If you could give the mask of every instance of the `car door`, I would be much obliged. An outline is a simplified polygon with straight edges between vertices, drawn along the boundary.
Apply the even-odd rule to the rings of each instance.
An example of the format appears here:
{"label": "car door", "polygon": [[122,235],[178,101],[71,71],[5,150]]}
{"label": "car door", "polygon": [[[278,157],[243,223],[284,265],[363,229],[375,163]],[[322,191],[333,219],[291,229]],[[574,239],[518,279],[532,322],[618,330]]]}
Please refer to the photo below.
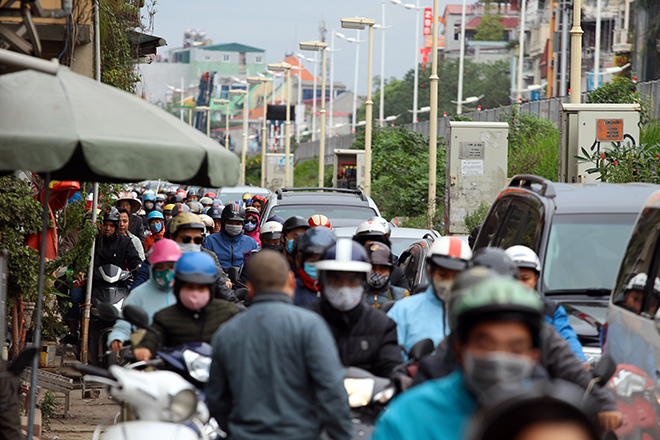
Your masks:
{"label": "car door", "polygon": [[514,245],[524,245],[537,252],[540,244],[544,219],[544,206],[534,197],[527,197],[518,196],[499,199],[491,210],[488,217],[484,223],[483,230],[474,249],[485,246],[493,246],[506,249]]}

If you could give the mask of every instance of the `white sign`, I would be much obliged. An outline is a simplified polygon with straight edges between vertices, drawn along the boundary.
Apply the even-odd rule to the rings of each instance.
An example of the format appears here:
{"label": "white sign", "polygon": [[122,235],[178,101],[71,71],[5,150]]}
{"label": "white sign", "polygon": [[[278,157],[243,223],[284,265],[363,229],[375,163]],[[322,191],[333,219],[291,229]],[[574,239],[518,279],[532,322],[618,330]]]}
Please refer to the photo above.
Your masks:
{"label": "white sign", "polygon": [[461,160],[461,174],[465,176],[478,175],[483,175],[484,173],[483,160]]}

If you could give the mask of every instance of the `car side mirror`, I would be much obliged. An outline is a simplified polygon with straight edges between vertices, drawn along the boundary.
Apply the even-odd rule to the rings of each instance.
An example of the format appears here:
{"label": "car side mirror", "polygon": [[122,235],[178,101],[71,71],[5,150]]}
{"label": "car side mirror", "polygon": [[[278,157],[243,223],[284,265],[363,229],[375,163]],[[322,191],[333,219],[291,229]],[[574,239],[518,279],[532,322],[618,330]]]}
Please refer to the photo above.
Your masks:
{"label": "car side mirror", "polygon": [[100,318],[106,321],[116,321],[119,317],[119,313],[117,309],[113,305],[106,303],[99,303],[97,306],[97,311]]}
{"label": "car side mirror", "polygon": [[418,342],[410,349],[409,354],[409,358],[412,359],[419,360],[425,356],[431,354],[435,348],[433,342],[429,337]]}
{"label": "car side mirror", "polygon": [[598,378],[601,385],[607,383],[616,371],[617,366],[613,358],[609,355],[603,355],[600,360],[593,370],[593,374],[594,378]]}
{"label": "car side mirror", "polygon": [[27,348],[22,351],[12,363],[8,369],[14,376],[20,376],[24,369],[32,364],[35,356],[37,355],[38,351],[37,347],[32,346]]}
{"label": "car side mirror", "polygon": [[124,319],[133,325],[139,328],[149,329],[149,318],[146,312],[141,308],[137,306],[130,305],[126,305],[123,310],[123,315]]}

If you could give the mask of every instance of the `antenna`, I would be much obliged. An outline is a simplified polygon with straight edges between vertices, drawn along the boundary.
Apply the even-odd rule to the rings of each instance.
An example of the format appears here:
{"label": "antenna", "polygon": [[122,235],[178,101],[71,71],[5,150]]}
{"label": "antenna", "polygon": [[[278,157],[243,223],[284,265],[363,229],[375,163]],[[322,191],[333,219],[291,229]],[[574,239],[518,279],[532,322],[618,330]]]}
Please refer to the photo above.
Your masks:
{"label": "antenna", "polygon": [[327,32],[327,25],[325,21],[323,20],[321,20],[319,24],[319,41],[324,42],[326,41],[326,37],[325,36]]}

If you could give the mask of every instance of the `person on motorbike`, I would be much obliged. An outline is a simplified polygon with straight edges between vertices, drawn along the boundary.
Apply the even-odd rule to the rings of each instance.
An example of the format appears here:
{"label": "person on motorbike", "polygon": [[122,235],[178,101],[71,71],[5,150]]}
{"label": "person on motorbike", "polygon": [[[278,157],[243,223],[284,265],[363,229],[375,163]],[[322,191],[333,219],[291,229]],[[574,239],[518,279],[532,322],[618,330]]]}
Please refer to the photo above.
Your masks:
{"label": "person on motorbike", "polygon": [[[575,355],[584,362],[588,362],[583,352],[581,344],[576,333],[569,322],[569,318],[564,307],[560,305],[556,302],[544,297],[542,300],[545,306],[544,316],[544,320],[553,325],[559,334],[566,339]],[[524,284],[535,291],[540,276],[541,268],[540,260],[534,251],[528,247],[521,245],[516,245],[509,248],[505,251],[508,256],[517,267],[519,271],[519,275],[518,279]]]}
{"label": "person on motorbike", "polygon": [[[148,214],[158,207],[156,201],[157,203],[157,196],[153,191],[149,190],[144,192],[142,196],[142,205],[144,213],[143,216],[143,220],[144,226],[148,228],[148,224],[147,220]],[[160,208],[162,211],[162,206]]]}
{"label": "person on motorbike", "polygon": [[[363,247],[349,239],[339,239],[336,243],[327,248],[316,263],[321,294],[321,299],[304,306],[323,317],[333,333],[343,365],[347,367],[352,366],[366,370],[377,376],[397,379],[399,374],[392,371],[403,362],[400,349],[397,343],[396,323],[384,314],[367,305],[362,301],[367,285],[368,277],[372,270],[367,253]],[[309,231],[328,229],[318,226]]]}
{"label": "person on motorbike", "polygon": [[186,202],[186,205],[190,208],[190,212],[199,215],[203,213],[203,209],[204,209],[201,203],[195,200],[190,201],[190,200]]}
{"label": "person on motorbike", "polygon": [[308,219],[308,223],[310,227],[314,227],[323,226],[332,229],[332,226],[329,220],[325,215],[321,214],[314,214]]}
{"label": "person on motorbike", "polygon": [[302,235],[296,238],[296,244],[293,251],[296,268],[296,286],[294,300],[294,304],[298,306],[304,306],[319,299],[321,287],[318,281],[316,263],[320,258],[324,250],[336,242],[337,238],[335,233],[330,229],[323,227],[310,228]]}
{"label": "person on motorbike", "polygon": [[[380,242],[385,244],[391,249],[391,242],[389,236],[391,229],[388,222],[380,217],[374,217],[373,219],[366,221],[359,225],[353,238],[357,242],[364,246],[376,242]],[[393,254],[393,269],[390,278],[391,285],[409,290],[408,282],[401,268],[397,266],[398,257]]]}
{"label": "person on motorbike", "polygon": [[256,208],[252,207],[245,208],[245,230],[244,234],[254,239],[257,243],[260,249],[261,247],[261,242],[260,238],[259,229],[260,216],[259,212]]}
{"label": "person on motorbike", "polygon": [[522,390],[531,380],[532,374],[540,357],[539,345],[543,306],[538,296],[515,280],[500,276],[474,284],[452,302],[449,316],[450,342],[458,361],[458,369],[445,378],[424,383],[396,397],[378,419],[372,440],[396,439],[400,440],[413,439],[458,440],[463,438],[470,420],[480,407],[490,405],[493,401]]}
{"label": "person on motorbike", "polygon": [[282,224],[276,221],[268,221],[261,226],[260,233],[260,238],[262,245],[262,249],[270,249],[281,253],[283,248],[281,240],[282,232]]}
{"label": "person on motorbike", "polygon": [[221,223],[221,231],[208,237],[203,246],[206,249],[215,253],[220,263],[223,268],[235,267],[239,267],[243,265],[244,253],[250,251],[260,249],[257,243],[253,238],[243,234],[245,218],[245,209],[237,203],[232,202],[226,204],[222,212]]}
{"label": "person on motorbike", "polygon": [[[132,290],[124,305],[134,305],[143,309],[147,314],[151,323],[154,314],[160,310],[175,304],[176,300],[173,290],[174,280],[174,266],[178,259],[183,255],[177,243],[169,239],[162,239],[154,244],[148,259],[149,265],[149,281]],[[113,351],[118,351],[122,349],[124,343],[130,339],[131,333],[131,326],[127,321],[117,320],[108,338],[108,346]]]}
{"label": "person on motorbike", "polygon": [[296,238],[306,232],[310,227],[306,220],[299,216],[291,216],[283,224],[282,234],[281,238],[283,246],[283,254],[289,262],[291,270],[296,274],[296,266],[293,253],[293,243]]}
{"label": "person on motorbike", "polygon": [[144,224],[142,218],[135,214],[141,209],[141,202],[137,199],[132,197],[130,194],[125,193],[120,195],[115,204],[116,207],[125,209],[130,213],[129,222],[129,231],[141,240],[142,242],[146,236],[144,229]]}
{"label": "person on motorbike", "polygon": [[466,269],[468,262],[473,255],[466,242],[457,237],[444,236],[438,239],[433,243],[426,256],[426,272],[430,285],[425,292],[405,298],[396,302],[387,314],[391,318],[397,323],[398,342],[408,351],[414,344],[425,338],[431,338],[436,346],[448,334],[447,321],[447,301],[449,297],[451,284],[459,273]]}
{"label": "person on motorbike", "polygon": [[165,228],[165,219],[163,214],[157,209],[155,209],[148,214],[147,219],[150,231],[150,235],[146,237],[145,242],[145,251],[149,251],[154,245],[158,241],[164,238]]}
{"label": "person on motorbike", "polygon": [[169,221],[170,218],[171,220],[172,214],[172,209],[173,209],[175,205],[173,204],[166,204],[163,209],[163,213],[165,220],[165,222]]}
{"label": "person on motorbike", "polygon": [[167,196],[165,194],[161,193],[160,193],[156,195],[156,200],[155,205],[163,211],[167,200]]}
{"label": "person on motorbike", "polygon": [[205,214],[199,214],[199,216],[206,228],[205,235],[206,236],[210,236],[213,232],[214,227],[215,225],[214,220],[209,216]]}
{"label": "person on motorbike", "polygon": [[144,261],[145,257],[144,250],[141,240],[129,231],[130,213],[126,210],[122,208],[118,209],[120,217],[118,227],[118,231],[120,235],[126,236],[130,238],[141,260]]}
{"label": "person on motorbike", "polygon": [[187,202],[195,201],[199,201],[202,191],[203,190],[195,188],[190,190],[187,194]]}
{"label": "person on motorbike", "polygon": [[248,201],[252,198],[252,195],[249,193],[244,193],[239,203],[240,205],[241,203],[243,207],[247,206]]}
{"label": "person on motorbike", "polygon": [[394,267],[392,255],[390,248],[384,244],[379,242],[375,242],[364,246],[367,252],[372,265],[372,271],[368,278],[366,292],[365,290],[364,301],[369,305],[378,308],[387,301],[397,301],[410,295],[409,291],[400,287],[392,286],[390,280],[391,274]]}
{"label": "person on motorbike", "polygon": [[259,195],[255,195],[251,198],[250,205],[250,206],[256,209],[259,212],[260,216],[266,203],[266,199],[263,196]]}
{"label": "person on motorbike", "polygon": [[174,284],[173,289],[176,299],[176,303],[155,313],[151,327],[159,333],[148,330],[143,339],[134,350],[134,355],[138,361],[150,360],[159,346],[174,347],[187,343],[200,342],[210,343],[215,331],[225,322],[241,311],[235,304],[225,300],[214,298],[214,292],[220,275],[215,262],[212,257],[203,252],[190,252],[180,257],[174,267]]}
{"label": "person on motorbike", "polygon": [[204,210],[205,215],[209,209],[213,207],[213,200],[209,197],[203,197],[199,200],[202,205],[204,209]]}
{"label": "person on motorbike", "polygon": [[212,233],[219,233],[222,228],[222,214],[224,207],[217,207],[213,206],[207,211],[207,215],[213,219],[214,225]]}

